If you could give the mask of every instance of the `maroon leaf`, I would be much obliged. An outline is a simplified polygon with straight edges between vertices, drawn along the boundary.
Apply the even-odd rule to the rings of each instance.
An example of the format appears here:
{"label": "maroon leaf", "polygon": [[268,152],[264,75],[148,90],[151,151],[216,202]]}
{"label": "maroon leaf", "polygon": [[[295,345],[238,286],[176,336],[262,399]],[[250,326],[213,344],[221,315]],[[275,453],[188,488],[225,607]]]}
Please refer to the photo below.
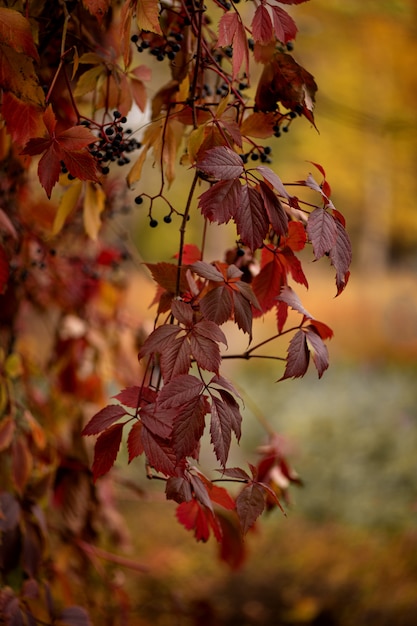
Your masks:
{"label": "maroon leaf", "polygon": [[169,381],[173,378],[182,375],[187,374],[191,364],[191,351],[189,342],[187,336],[182,336],[171,341],[167,342],[165,346],[161,349],[160,358],[161,371],[165,382]]}
{"label": "maroon leaf", "polygon": [[167,500],[173,500],[179,504],[183,502],[189,502],[192,498],[192,491],[191,487],[190,482],[182,477],[172,476],[167,479],[165,491]]}
{"label": "maroon leaf", "polygon": [[337,223],[333,216],[328,213],[324,208],[316,208],[309,216],[307,224],[307,233],[313,246],[314,255],[317,260],[321,258],[324,254],[329,253],[334,246],[338,235],[337,230]]}
{"label": "maroon leaf", "polygon": [[322,339],[313,327],[307,327],[305,330],[307,345],[318,373],[320,379],[329,365],[329,357],[327,348]]}
{"label": "maroon leaf", "polygon": [[220,472],[221,472],[222,476],[228,477],[230,478],[234,478],[238,480],[248,481],[248,483],[251,479],[251,478],[247,472],[240,468],[236,467],[234,468],[225,468],[221,470],[216,470]]}
{"label": "maroon leaf", "polygon": [[352,258],[352,252],[350,238],[341,222],[336,220],[338,234],[335,245],[330,251],[330,257],[332,265],[336,268],[336,275],[337,295],[340,295],[346,286],[350,275],[349,269]]}
{"label": "maroon leaf", "polygon": [[[144,395],[139,386],[132,386],[124,389],[113,397],[113,398],[117,400],[122,404],[131,408],[137,409],[138,405],[140,396]],[[153,390],[148,389],[148,393],[149,392],[153,391],[154,395],[155,393]]]}
{"label": "maroon leaf", "polygon": [[284,302],[294,310],[298,312],[307,318],[312,319],[311,315],[303,306],[298,296],[295,292],[291,287],[286,285],[287,286],[283,286],[277,299],[282,302]]}
{"label": "maroon leaf", "polygon": [[137,421],[132,427],[129,433],[127,441],[128,457],[129,464],[136,457],[141,455],[144,451],[141,434],[143,425],[141,421]]}
{"label": "maroon leaf", "polygon": [[242,160],[238,154],[226,146],[220,146],[208,150],[203,154],[203,158],[197,161],[197,168],[205,173],[206,175],[211,176],[219,180],[228,180],[238,178],[244,171]]}
{"label": "maroon leaf", "polygon": [[231,45],[233,47],[232,66],[232,73],[233,79],[236,78],[243,63],[246,74],[248,74],[249,68],[249,55],[247,38],[245,28],[239,14],[235,12],[224,13],[219,22],[219,31],[218,46],[222,47]]}
{"label": "maroon leaf", "polygon": [[172,313],[177,320],[182,324],[187,327],[192,326],[193,322],[193,312],[192,308],[189,303],[184,302],[179,300],[173,300],[171,307]]}
{"label": "maroon leaf", "polygon": [[83,436],[95,435],[100,433],[108,428],[118,420],[126,415],[126,411],[121,405],[109,405],[95,414],[93,417],[84,428],[82,432]]}
{"label": "maroon leaf", "polygon": [[177,461],[175,452],[167,442],[167,441],[154,434],[144,426],[142,430],[142,441],[145,454],[150,465],[158,472],[160,472],[168,476],[174,475]]}
{"label": "maroon leaf", "polygon": [[235,399],[227,390],[223,389],[218,389],[218,393],[219,393],[221,397],[223,402],[228,409],[231,422],[230,421],[232,430],[235,434],[237,440],[239,443],[241,436],[241,426],[242,418],[239,406]]}
{"label": "maroon leaf", "polygon": [[262,312],[265,313],[273,307],[280,292],[283,283],[286,279],[283,267],[279,260],[279,257],[274,255],[271,259],[271,261],[265,264],[255,278],[252,285],[260,305]]}
{"label": "maroon leaf", "polygon": [[250,301],[244,296],[240,293],[233,291],[234,320],[240,329],[244,332],[248,334],[251,341],[252,337],[252,320],[253,316],[252,311],[252,307]]}
{"label": "maroon leaf", "polygon": [[270,183],[275,189],[278,193],[279,196],[289,199],[290,197],[281,180],[278,175],[274,172],[267,166],[257,166],[255,169],[260,172],[264,179]]}
{"label": "maroon leaf", "polygon": [[172,432],[172,445],[178,460],[185,457],[194,455],[204,431],[205,425],[205,415],[208,409],[205,397],[199,395],[177,409]]}
{"label": "maroon leaf", "polygon": [[216,457],[222,466],[225,467],[226,465],[231,443],[231,438],[233,414],[231,412],[227,404],[226,404],[220,399],[213,396],[212,399],[210,428],[211,439]]}
{"label": "maroon leaf", "polygon": [[199,207],[202,213],[209,221],[221,224],[226,223],[231,219],[240,205],[242,192],[242,185],[236,177],[231,179],[219,181],[213,185],[199,197]]}
{"label": "maroon leaf", "polygon": [[243,534],[246,534],[251,527],[252,527],[256,520],[263,511],[265,507],[265,500],[264,493],[261,487],[255,483],[252,482],[245,487],[238,495],[236,501],[236,509],[241,525]]}
{"label": "maroon leaf", "polygon": [[191,270],[203,278],[213,281],[218,282],[223,282],[224,278],[223,274],[212,264],[207,263],[202,261],[198,261],[189,267]]}
{"label": "maroon leaf", "polygon": [[151,404],[142,408],[140,415],[143,424],[154,434],[164,439],[169,439],[172,431],[173,420],[176,413],[173,408],[162,407],[158,404]]}
{"label": "maroon leaf", "polygon": [[124,424],[115,424],[100,434],[96,442],[94,450],[94,459],[92,469],[94,482],[101,476],[107,473],[111,469],[115,462],[120,446]]}
{"label": "maroon leaf", "polygon": [[226,284],[213,289],[206,294],[201,301],[200,304],[201,311],[205,318],[219,325],[220,325],[231,319],[233,311],[233,297],[230,289]]}
{"label": "maroon leaf", "polygon": [[260,183],[260,193],[263,199],[265,208],[267,212],[271,225],[277,235],[286,235],[288,228],[288,218],[279,199],[266,183],[262,181]]}
{"label": "maroon leaf", "polygon": [[207,320],[205,320],[195,326],[189,336],[191,351],[194,358],[199,366],[203,369],[213,372],[218,373],[221,362],[220,348],[217,342],[199,332],[199,328],[200,324],[212,324],[217,329],[217,325]]}
{"label": "maroon leaf", "polygon": [[159,395],[159,404],[161,408],[174,408],[183,405],[192,400],[202,392],[204,385],[201,380],[192,375],[186,374],[175,378],[163,387]]}
{"label": "maroon leaf", "polygon": [[182,503],[177,507],[176,514],[178,521],[188,530],[194,530],[194,534],[197,541],[201,541],[205,542],[209,539],[210,533],[210,527],[208,515],[213,516],[212,512],[208,510],[194,498],[191,501]]}
{"label": "maroon leaf", "polygon": [[261,247],[264,238],[268,232],[269,222],[264,205],[262,197],[258,191],[246,184],[242,186],[242,193],[241,204],[239,208],[235,213],[234,217],[239,235],[244,243],[253,251]]}
{"label": "maroon leaf", "polygon": [[291,340],[289,344],[285,370],[284,374],[280,380],[284,380],[288,378],[295,378],[304,376],[308,368],[309,362],[309,353],[306,342],[305,332],[300,329]]}

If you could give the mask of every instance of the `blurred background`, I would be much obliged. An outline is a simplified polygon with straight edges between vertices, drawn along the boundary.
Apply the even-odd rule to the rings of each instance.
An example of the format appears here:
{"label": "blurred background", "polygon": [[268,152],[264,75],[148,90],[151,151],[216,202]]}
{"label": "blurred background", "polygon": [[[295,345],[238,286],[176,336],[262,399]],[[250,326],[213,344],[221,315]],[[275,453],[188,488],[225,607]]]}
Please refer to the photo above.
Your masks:
{"label": "blurred background", "polygon": [[[320,162],[333,189],[333,203],[345,215],[353,246],[354,260],[350,282],[345,292],[337,299],[333,271],[325,262],[306,264],[311,292],[299,293],[306,308],[336,332],[329,346],[331,366],[319,382],[313,371],[302,380],[274,383],[282,374],[280,366],[260,363],[228,364],[226,368],[244,391],[245,406],[244,434],[240,449],[234,450],[231,464],[257,459],[252,450],[266,438],[259,415],[286,438],[290,460],[304,481],[304,488],[294,490],[287,518],[274,511],[249,537],[247,562],[239,572],[231,572],[215,560],[216,544],[195,545],[193,538],[174,523],[171,505],[158,496],[161,487],[147,484],[148,502],[133,507],[128,497],[122,503],[135,521],[134,543],[153,573],[136,582],[137,615],[152,615],[153,624],[278,625],[282,624],[410,626],[417,624],[417,117],[417,3],[413,0],[314,0],[293,7],[285,6],[293,15],[300,29],[293,56],[314,75],[319,86],[315,115],[318,133],[304,120],[296,120],[289,132],[273,142],[274,168],[285,182],[302,179],[311,168],[307,161]],[[173,226],[162,224],[150,236],[145,217],[137,226],[137,247],[156,259],[164,249],[170,258]],[[142,481],[141,468],[129,468],[135,481]],[[144,314],[150,299],[143,298]]]}

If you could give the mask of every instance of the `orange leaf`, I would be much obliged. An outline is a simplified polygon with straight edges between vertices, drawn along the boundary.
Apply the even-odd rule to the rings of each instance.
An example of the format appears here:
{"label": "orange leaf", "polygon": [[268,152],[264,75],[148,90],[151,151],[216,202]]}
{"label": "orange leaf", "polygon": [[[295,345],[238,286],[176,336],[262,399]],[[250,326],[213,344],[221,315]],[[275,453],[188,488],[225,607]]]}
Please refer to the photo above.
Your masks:
{"label": "orange leaf", "polygon": [[13,142],[19,146],[24,146],[31,137],[35,137],[41,134],[43,130],[43,123],[42,119],[43,113],[43,108],[37,104],[33,104],[29,102],[25,102],[19,99],[12,93],[3,93],[2,115],[6,123],[8,132],[12,138]]}
{"label": "orange leaf", "polygon": [[83,0],[83,4],[88,11],[94,16],[96,17],[97,21],[101,24],[105,15],[110,7],[110,0]]}
{"label": "orange leaf", "polygon": [[163,34],[159,23],[159,4],[158,0],[138,0],[136,7],[136,19],[139,30],[143,30],[155,33],[161,35]]}

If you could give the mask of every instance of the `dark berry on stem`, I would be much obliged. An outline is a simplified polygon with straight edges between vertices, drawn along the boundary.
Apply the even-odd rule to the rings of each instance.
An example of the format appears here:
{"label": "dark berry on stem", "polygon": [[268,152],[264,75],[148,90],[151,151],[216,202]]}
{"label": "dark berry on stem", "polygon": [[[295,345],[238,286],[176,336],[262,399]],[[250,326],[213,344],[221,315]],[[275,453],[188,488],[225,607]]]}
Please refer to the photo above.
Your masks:
{"label": "dark berry on stem", "polygon": [[157,220],[152,218],[153,219],[151,219],[149,224],[151,228],[154,228],[158,226],[158,222]]}
{"label": "dark berry on stem", "polygon": [[143,203],[143,197],[140,195],[136,197],[135,198],[134,200],[137,205],[139,205]]}

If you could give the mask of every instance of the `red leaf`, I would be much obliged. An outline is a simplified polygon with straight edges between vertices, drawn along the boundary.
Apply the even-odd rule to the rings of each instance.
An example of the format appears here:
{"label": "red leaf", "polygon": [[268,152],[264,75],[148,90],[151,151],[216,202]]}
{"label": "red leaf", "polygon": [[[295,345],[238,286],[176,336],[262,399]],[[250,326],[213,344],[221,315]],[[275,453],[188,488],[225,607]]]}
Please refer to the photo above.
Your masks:
{"label": "red leaf", "polygon": [[208,487],[208,491],[210,498],[212,502],[228,510],[234,510],[236,506],[235,500],[234,500],[226,489],[210,483]]}
{"label": "red leaf", "polygon": [[[183,250],[182,259],[183,265],[190,265],[199,260],[201,260],[201,252],[198,247],[194,244],[185,244]],[[178,253],[173,257],[178,258]]]}
{"label": "red leaf", "polygon": [[330,257],[332,265],[336,268],[336,275],[337,295],[340,295],[346,286],[350,275],[349,269],[352,258],[352,251],[349,236],[341,222],[337,220],[336,222],[338,234],[335,245],[333,247],[330,251]]}
{"label": "red leaf", "polygon": [[233,312],[234,320],[237,325],[241,330],[249,335],[250,341],[252,340],[252,321],[253,317],[252,308],[251,302],[241,293],[237,293],[236,291],[233,291]]}
{"label": "red leaf", "polygon": [[[174,294],[176,290],[178,266],[176,264],[164,262],[159,262],[161,263],[153,264],[147,263],[146,265],[150,271],[155,281],[166,291]],[[180,290],[182,294],[188,290],[188,284],[185,276],[185,272],[181,270]]]}
{"label": "red leaf", "polygon": [[236,224],[238,233],[246,245],[253,251],[261,247],[269,227],[269,222],[261,195],[258,191],[246,184],[242,186],[242,194],[240,207],[235,213],[234,217]]}
{"label": "red leaf", "polygon": [[285,268],[287,273],[290,273],[292,277],[297,283],[302,284],[308,289],[308,282],[306,277],[303,271],[302,266],[300,260],[296,257],[291,249],[285,248],[280,254],[280,258],[282,263]]}
{"label": "red leaf", "polygon": [[329,361],[328,350],[321,337],[316,332],[313,326],[305,328],[307,345],[318,373],[319,378],[321,378],[324,372],[329,367]]}
{"label": "red leaf", "polygon": [[35,137],[41,133],[43,129],[43,109],[39,104],[22,101],[12,93],[3,92],[2,97],[2,115],[6,123],[8,131],[14,142],[19,146],[24,146],[31,137]]}
{"label": "red leaf", "polygon": [[219,180],[228,180],[237,178],[242,174],[244,170],[241,158],[236,152],[225,146],[221,146],[210,149],[204,152],[203,157],[197,161],[197,168],[205,173],[206,175],[211,176]]}
{"label": "red leaf", "polygon": [[13,9],[0,7],[0,44],[8,46],[12,48],[17,52],[22,53],[32,58],[36,61],[39,61],[39,56],[33,40],[30,22],[20,13]]}
{"label": "red leaf", "polygon": [[288,236],[285,241],[285,245],[289,247],[294,252],[302,250],[305,246],[307,239],[306,233],[303,225],[299,222],[291,221],[288,227]]}
{"label": "red leaf", "polygon": [[203,215],[212,222],[214,221],[220,224],[228,222],[233,216],[240,206],[242,193],[242,186],[238,179],[234,178],[229,180],[221,180],[213,185],[199,197],[199,207]]}
{"label": "red leaf", "polygon": [[236,509],[241,525],[243,534],[246,534],[251,527],[252,527],[256,520],[263,511],[265,507],[265,500],[264,493],[261,487],[252,482],[245,487],[238,495],[236,501]]}
{"label": "red leaf", "polygon": [[190,303],[184,302],[179,300],[175,300],[172,302],[171,309],[172,313],[174,316],[180,323],[189,328],[193,326],[194,313]]}
{"label": "red leaf", "polygon": [[232,76],[234,80],[237,76],[243,63],[246,74],[248,74],[249,64],[249,55],[246,31],[239,14],[236,12],[224,13],[219,22],[219,31],[218,46],[222,47],[231,45],[233,47],[232,66]]}
{"label": "red leaf", "polygon": [[144,426],[142,430],[142,442],[147,459],[150,465],[158,472],[160,472],[168,476],[174,475],[176,467],[177,461],[175,452],[165,440],[154,434]]}
{"label": "red leaf", "polygon": [[333,333],[332,329],[322,322],[321,322],[317,320],[312,320],[310,324],[315,330],[317,333],[323,340],[332,338],[334,333]]}
{"label": "red leaf", "polygon": [[141,421],[136,421],[129,432],[127,441],[128,455],[128,461],[129,463],[136,457],[141,455],[144,451],[141,434],[143,425]]}
{"label": "red leaf", "polygon": [[[253,20],[251,25],[252,29],[252,33],[254,40],[262,44],[268,44],[273,38],[274,33],[273,28],[271,17],[269,12],[267,8],[264,4],[259,4],[255,12]],[[279,39],[282,41],[284,39]]]}
{"label": "red leaf", "polygon": [[289,14],[278,6],[271,6],[273,17],[274,31],[277,38],[280,42],[285,43],[294,39],[295,39],[298,30],[296,25],[294,21]]}
{"label": "red leaf", "polygon": [[222,536],[220,544],[220,548],[219,557],[223,562],[227,563],[232,570],[238,570],[243,564],[246,558],[245,544],[242,538],[241,531],[236,516],[227,515],[221,512],[217,512],[217,518],[222,528]]}
{"label": "red leaf", "polygon": [[4,293],[6,291],[7,285],[9,278],[10,273],[9,264],[8,258],[4,249],[0,244],[0,293]]}
{"label": "red leaf", "polygon": [[337,223],[333,216],[328,213],[324,208],[316,208],[309,216],[307,224],[307,233],[313,246],[314,255],[316,260],[320,259],[323,255],[330,252],[336,242],[337,236]]}
{"label": "red leaf", "polygon": [[304,376],[308,368],[309,362],[309,352],[307,347],[305,331],[299,329],[289,343],[285,371],[283,376],[279,380],[284,380],[288,378],[296,378]]}
{"label": "red leaf", "polygon": [[120,446],[123,431],[124,423],[119,424],[115,424],[100,434],[96,442],[94,450],[94,459],[92,469],[94,482],[101,476],[105,474],[111,469],[115,462]]}
{"label": "red leaf", "polygon": [[251,478],[247,472],[240,468],[236,467],[237,468],[231,468],[220,470],[223,476],[224,476],[241,480],[250,482]]}
{"label": "red leaf", "polygon": [[182,503],[177,507],[176,514],[178,521],[188,530],[194,530],[194,534],[197,541],[201,541],[205,542],[209,539],[210,533],[210,528],[208,520],[208,514],[212,515],[213,514],[202,506],[196,499],[192,499],[191,501]]}
{"label": "red leaf", "polygon": [[126,415],[126,411],[121,405],[109,405],[94,415],[84,428],[81,434],[85,436],[95,435],[100,433],[108,428],[113,424]]}
{"label": "red leaf", "polygon": [[283,284],[286,280],[286,278],[283,267],[279,260],[279,257],[274,255],[269,262],[264,265],[254,279],[252,285],[254,291],[258,299],[263,313],[265,313],[273,307],[280,292]]}
{"label": "red leaf", "polygon": [[207,263],[202,261],[198,261],[189,267],[190,269],[201,277],[207,279],[211,281],[219,282],[223,282],[225,278],[221,271],[216,267],[212,264]]}

